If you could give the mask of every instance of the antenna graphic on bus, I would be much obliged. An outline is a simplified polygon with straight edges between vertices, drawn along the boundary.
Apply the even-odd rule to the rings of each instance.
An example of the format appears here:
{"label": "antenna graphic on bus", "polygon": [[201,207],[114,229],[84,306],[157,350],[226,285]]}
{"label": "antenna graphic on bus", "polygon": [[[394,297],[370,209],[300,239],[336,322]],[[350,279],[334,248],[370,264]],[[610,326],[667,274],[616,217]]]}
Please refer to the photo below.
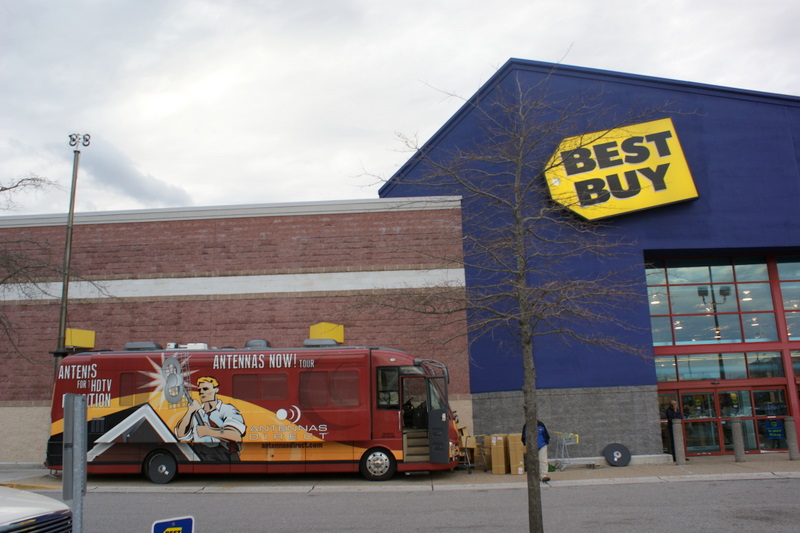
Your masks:
{"label": "antenna graphic on bus", "polygon": [[186,385],[186,378],[189,372],[185,372],[181,361],[176,356],[167,356],[163,361],[161,368],[161,372],[164,379],[164,397],[171,405],[179,404],[184,397],[190,404],[193,401]]}
{"label": "antenna graphic on bus", "polygon": [[279,420],[284,421],[288,421],[294,423],[298,423],[302,416],[301,409],[296,405],[291,405],[291,407],[289,410],[281,408],[276,412],[276,416]]}
{"label": "antenna graphic on bus", "polygon": [[[175,356],[169,356],[164,359],[161,367],[161,371],[164,382],[164,387],[163,389],[164,397],[172,406],[178,406],[184,398],[189,406],[193,402],[187,381],[191,373],[188,367],[188,355],[182,354]],[[198,413],[194,413],[194,417],[198,425],[205,425]]]}

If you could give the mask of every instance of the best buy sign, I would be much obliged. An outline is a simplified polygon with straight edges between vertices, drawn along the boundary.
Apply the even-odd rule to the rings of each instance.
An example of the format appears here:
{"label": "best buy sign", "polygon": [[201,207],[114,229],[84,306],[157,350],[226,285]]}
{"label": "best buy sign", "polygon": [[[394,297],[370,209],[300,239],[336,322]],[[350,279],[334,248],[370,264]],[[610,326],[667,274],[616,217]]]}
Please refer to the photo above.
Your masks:
{"label": "best buy sign", "polygon": [[698,194],[671,119],[668,118],[564,139],[551,159],[545,174],[550,192],[554,200],[589,220],[604,218],[696,198]]}

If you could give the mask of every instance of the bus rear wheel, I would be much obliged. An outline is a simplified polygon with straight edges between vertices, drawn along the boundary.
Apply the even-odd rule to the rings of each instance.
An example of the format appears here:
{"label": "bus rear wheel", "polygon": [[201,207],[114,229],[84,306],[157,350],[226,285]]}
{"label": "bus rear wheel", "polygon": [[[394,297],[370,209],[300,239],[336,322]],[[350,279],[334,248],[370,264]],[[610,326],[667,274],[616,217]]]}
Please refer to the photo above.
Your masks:
{"label": "bus rear wheel", "polygon": [[161,450],[156,450],[148,455],[143,465],[145,476],[152,482],[158,484],[165,484],[170,482],[175,476],[177,472],[177,463],[174,457],[171,453]]}
{"label": "bus rear wheel", "polygon": [[396,462],[392,454],[384,448],[371,448],[362,457],[360,463],[360,471],[363,477],[370,481],[382,481],[390,479],[394,474],[396,470]]}

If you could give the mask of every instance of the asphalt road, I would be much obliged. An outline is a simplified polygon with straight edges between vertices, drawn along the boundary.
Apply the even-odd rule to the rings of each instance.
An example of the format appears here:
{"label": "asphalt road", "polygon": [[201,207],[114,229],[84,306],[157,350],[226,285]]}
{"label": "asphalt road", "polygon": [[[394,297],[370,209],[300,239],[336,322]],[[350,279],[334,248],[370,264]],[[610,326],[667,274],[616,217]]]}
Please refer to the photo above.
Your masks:
{"label": "asphalt road", "polygon": [[[85,496],[84,533],[150,532],[153,521],[191,515],[195,521],[195,532],[350,532],[527,531],[526,491],[517,487],[504,488],[459,486],[428,491],[332,491],[256,492],[233,489],[211,493],[160,492],[90,492]],[[543,497],[545,530],[552,532],[677,533],[684,532],[768,531],[772,533],[800,531],[800,479],[752,479],[745,480],[705,481],[698,480],[670,483],[631,483],[579,486],[543,486]]]}

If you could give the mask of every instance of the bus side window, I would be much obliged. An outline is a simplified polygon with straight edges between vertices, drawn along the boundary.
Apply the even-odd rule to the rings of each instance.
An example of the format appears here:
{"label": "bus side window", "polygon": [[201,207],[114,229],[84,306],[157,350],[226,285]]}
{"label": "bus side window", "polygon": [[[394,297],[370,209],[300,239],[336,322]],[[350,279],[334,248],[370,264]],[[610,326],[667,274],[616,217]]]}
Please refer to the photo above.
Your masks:
{"label": "bus side window", "polygon": [[354,407],[360,405],[359,398],[359,377],[357,371],[335,371],[330,374],[330,383],[331,387],[330,394],[331,405],[336,406]]}
{"label": "bus side window", "polygon": [[378,409],[388,409],[397,410],[400,408],[399,397],[399,368],[395,367],[378,368],[377,375]]}
{"label": "bus side window", "polygon": [[259,399],[259,391],[258,380],[259,376],[256,374],[234,374],[232,378],[232,396],[235,398],[245,400],[254,400]]}
{"label": "bus side window", "polygon": [[268,400],[286,400],[288,397],[288,378],[286,373],[274,373],[272,374],[265,374],[261,375],[261,383],[260,398]]}
{"label": "bus side window", "polygon": [[327,372],[300,372],[300,381],[299,398],[301,407],[324,407],[328,406],[329,387]]}
{"label": "bus side window", "polygon": [[288,388],[287,383],[288,381],[286,373],[276,373],[274,374],[237,374],[233,375],[233,397],[245,400],[283,400],[287,399]]}

